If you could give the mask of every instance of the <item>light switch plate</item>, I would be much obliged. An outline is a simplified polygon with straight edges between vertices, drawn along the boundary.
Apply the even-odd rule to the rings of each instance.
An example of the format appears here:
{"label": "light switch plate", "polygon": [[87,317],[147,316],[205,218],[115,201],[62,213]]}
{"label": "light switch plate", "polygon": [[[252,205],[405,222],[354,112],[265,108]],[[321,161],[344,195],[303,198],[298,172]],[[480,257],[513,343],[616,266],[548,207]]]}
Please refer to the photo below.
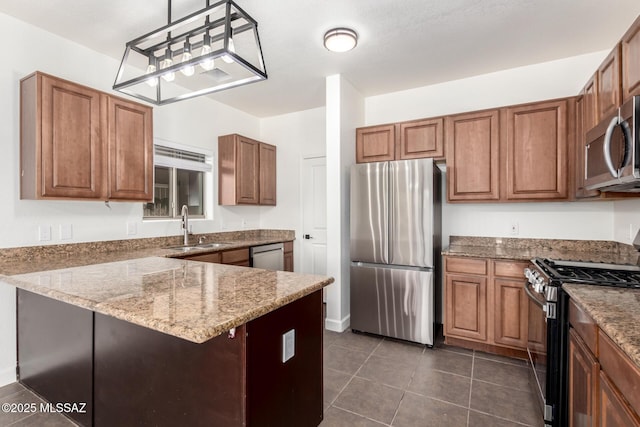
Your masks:
{"label": "light switch plate", "polygon": [[293,329],[282,335],[282,362],[285,363],[295,355],[295,329]]}
{"label": "light switch plate", "polygon": [[38,235],[39,241],[50,241],[51,239],[51,226],[49,225],[40,225],[38,229]]}

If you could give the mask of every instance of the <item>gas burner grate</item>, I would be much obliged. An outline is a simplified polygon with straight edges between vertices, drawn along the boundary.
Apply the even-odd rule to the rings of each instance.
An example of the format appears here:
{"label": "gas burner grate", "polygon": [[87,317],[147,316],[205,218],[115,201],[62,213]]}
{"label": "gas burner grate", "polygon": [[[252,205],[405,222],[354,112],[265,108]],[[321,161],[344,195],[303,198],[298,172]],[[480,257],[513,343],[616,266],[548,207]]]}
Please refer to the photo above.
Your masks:
{"label": "gas burner grate", "polygon": [[577,282],[609,286],[632,288],[640,288],[640,267],[623,265],[617,266],[613,264],[602,264],[602,268],[595,267],[599,263],[581,262],[573,262],[557,261],[546,259],[541,260],[537,259],[537,264],[542,267],[551,279],[555,280]]}

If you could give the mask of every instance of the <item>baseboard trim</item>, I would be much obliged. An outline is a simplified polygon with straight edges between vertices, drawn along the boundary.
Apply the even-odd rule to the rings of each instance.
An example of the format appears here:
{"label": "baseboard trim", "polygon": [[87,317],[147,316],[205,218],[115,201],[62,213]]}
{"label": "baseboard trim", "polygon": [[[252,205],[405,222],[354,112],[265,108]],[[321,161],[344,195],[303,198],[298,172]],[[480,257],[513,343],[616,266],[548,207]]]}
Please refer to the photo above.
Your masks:
{"label": "baseboard trim", "polygon": [[337,320],[325,318],[325,329],[336,332],[343,332],[350,327],[350,315],[348,315],[341,320]]}
{"label": "baseboard trim", "polygon": [[1,370],[0,371],[0,387],[11,383],[16,382],[17,378],[16,377],[16,367],[14,366],[12,367]]}

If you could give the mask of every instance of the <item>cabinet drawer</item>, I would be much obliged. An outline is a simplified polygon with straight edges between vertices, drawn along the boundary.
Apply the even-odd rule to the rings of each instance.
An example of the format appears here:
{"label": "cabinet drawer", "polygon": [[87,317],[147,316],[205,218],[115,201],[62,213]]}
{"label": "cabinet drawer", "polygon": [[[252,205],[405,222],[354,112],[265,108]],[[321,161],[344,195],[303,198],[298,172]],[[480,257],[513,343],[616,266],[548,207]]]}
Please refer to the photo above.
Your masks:
{"label": "cabinet drawer", "polygon": [[527,262],[507,261],[494,261],[494,276],[508,277],[513,278],[520,279],[524,278],[524,270],[528,264]]}
{"label": "cabinet drawer", "polygon": [[600,349],[599,359],[602,369],[617,387],[636,413],[640,413],[640,371],[637,367],[602,330],[599,330],[599,343]]}
{"label": "cabinet drawer", "polygon": [[469,274],[486,275],[487,273],[487,260],[481,259],[470,258],[452,257],[446,257],[446,271],[449,272],[465,273]]}
{"label": "cabinet drawer", "polygon": [[221,253],[221,262],[224,264],[241,264],[246,261],[248,267],[249,255],[249,248],[241,249],[226,251]]}
{"label": "cabinet drawer", "polygon": [[220,263],[221,261],[221,256],[219,252],[215,252],[217,253],[210,253],[186,257],[185,259],[193,261],[197,261],[213,263]]}
{"label": "cabinet drawer", "polygon": [[592,318],[572,300],[569,301],[569,322],[579,335],[592,353],[598,358],[598,327],[593,318]]}

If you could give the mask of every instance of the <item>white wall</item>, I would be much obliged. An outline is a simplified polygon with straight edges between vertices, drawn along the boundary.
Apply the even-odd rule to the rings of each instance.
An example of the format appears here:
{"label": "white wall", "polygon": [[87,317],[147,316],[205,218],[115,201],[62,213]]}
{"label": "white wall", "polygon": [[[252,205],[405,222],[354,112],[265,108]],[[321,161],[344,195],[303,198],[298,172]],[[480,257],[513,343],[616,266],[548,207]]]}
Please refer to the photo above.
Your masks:
{"label": "white wall", "polygon": [[[101,202],[32,201],[19,199],[19,79],[38,70],[105,91],[110,92],[119,65],[117,61],[6,15],[0,14],[0,26],[4,34],[12,34],[11,40],[4,46],[6,60],[0,64],[0,104],[2,155],[0,159],[0,178],[4,184],[0,189],[3,206],[0,210],[0,247],[9,247],[155,236],[176,235],[180,233],[179,221],[142,222],[142,203],[112,203],[110,210]],[[217,153],[217,135],[237,132],[256,138],[260,137],[260,122],[257,118],[208,99],[201,98],[154,109],[154,136],[183,144],[207,148]],[[0,386],[15,380],[16,344],[15,331],[15,288],[0,284]],[[213,220],[192,220],[194,232],[209,232],[228,229],[255,228],[260,225],[260,209],[253,207],[221,207],[214,204]],[[52,226],[52,241],[39,243],[36,230],[40,224]],[[73,239],[60,241],[58,228],[60,224],[71,224],[73,228]],[[137,223],[136,236],[126,236],[127,222]],[[217,198],[216,190],[209,195]]]}
{"label": "white wall", "polygon": [[640,200],[636,199],[634,200],[627,200],[614,202],[614,213],[613,224],[614,240],[622,243],[631,244],[633,241],[640,228]]}
{"label": "white wall", "polygon": [[[301,164],[304,157],[325,156],[325,124],[326,116],[325,107],[265,118],[261,120],[261,140],[277,146],[277,205],[272,207],[261,207],[260,228],[283,229],[294,229],[297,236],[301,236],[303,232],[302,226],[301,201]],[[294,266],[296,272],[301,265],[302,243],[299,239],[294,242]]]}
{"label": "white wall", "polygon": [[334,75],[326,77],[326,107],[327,197],[327,274],[335,278],[335,282],[327,288],[327,312],[325,323],[327,329],[341,332],[350,325],[350,302],[349,271],[350,265],[349,242],[350,237],[349,218],[350,193],[349,192],[350,166],[355,163],[355,128],[362,126],[364,119],[364,99],[359,93],[346,79],[339,75]]}
{"label": "white wall", "polygon": [[[415,89],[366,98],[365,103],[365,122],[369,125],[437,116],[515,104],[577,95],[609,51],[603,51],[585,55],[492,73]],[[447,245],[449,235],[470,235],[474,236],[614,240],[614,211],[613,202],[576,202],[572,203],[443,204],[443,246]],[[513,222],[518,224],[519,231],[517,236],[512,236],[510,229]],[[615,240],[620,240],[616,231]]]}

